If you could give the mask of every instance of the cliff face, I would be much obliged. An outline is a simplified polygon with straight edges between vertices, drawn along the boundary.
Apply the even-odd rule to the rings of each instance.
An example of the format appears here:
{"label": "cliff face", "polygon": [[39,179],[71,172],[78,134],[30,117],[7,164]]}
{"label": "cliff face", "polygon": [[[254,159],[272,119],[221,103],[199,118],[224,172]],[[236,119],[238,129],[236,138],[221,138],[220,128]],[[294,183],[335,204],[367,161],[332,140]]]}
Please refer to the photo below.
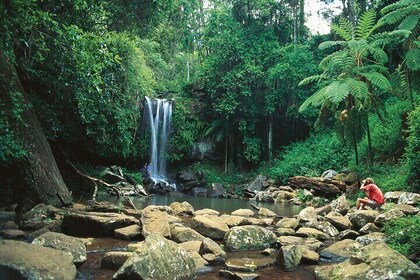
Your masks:
{"label": "cliff face", "polygon": [[[20,117],[22,118],[13,124],[13,129],[17,138],[22,144],[26,152],[25,156],[20,159],[16,162],[18,188],[14,190],[18,195],[20,201],[17,201],[25,208],[30,208],[39,203],[49,204],[55,206],[60,206],[69,205],[73,202],[71,196],[64,182],[53,155],[49,144],[42,130],[39,122],[36,116],[30,108],[28,99],[26,98],[25,94],[15,70],[8,62],[4,55],[0,51],[0,97],[7,115],[13,114],[14,102],[21,102],[22,110]],[[18,101],[16,98],[16,92],[19,96]]]}

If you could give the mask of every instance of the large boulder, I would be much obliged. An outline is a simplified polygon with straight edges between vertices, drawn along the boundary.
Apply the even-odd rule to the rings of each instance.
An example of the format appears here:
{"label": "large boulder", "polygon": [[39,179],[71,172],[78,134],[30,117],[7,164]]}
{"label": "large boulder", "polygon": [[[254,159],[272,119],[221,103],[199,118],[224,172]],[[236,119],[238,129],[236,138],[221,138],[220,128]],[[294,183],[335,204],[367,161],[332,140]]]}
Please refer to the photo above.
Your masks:
{"label": "large boulder", "polygon": [[305,238],[301,237],[291,236],[279,236],[276,241],[280,246],[297,245],[301,245],[309,249],[310,250],[315,251],[319,249],[323,244],[322,242],[314,238],[310,237]]}
{"label": "large boulder", "polygon": [[299,264],[302,258],[303,254],[303,250],[301,246],[293,245],[289,245],[287,246],[282,246],[280,250],[278,255],[277,260],[284,271],[288,271],[287,272],[295,270]]}
{"label": "large boulder", "polygon": [[86,249],[85,245],[81,239],[65,235],[61,233],[51,232],[46,232],[38,237],[32,241],[32,244],[37,244],[64,252],[68,252],[72,255],[73,261],[76,265],[81,265],[87,260]]}
{"label": "large boulder", "polygon": [[175,212],[175,213],[179,215],[181,214],[192,215],[194,214],[194,210],[193,206],[189,203],[185,201],[181,203],[179,202],[174,202],[169,205]]}
{"label": "large boulder", "polygon": [[349,202],[347,201],[346,194],[342,194],[340,197],[332,201],[330,205],[331,205],[333,211],[339,212],[340,214],[345,215],[350,208],[351,207]]}
{"label": "large boulder", "polygon": [[258,215],[260,216],[267,217],[277,217],[278,215],[274,212],[267,208],[261,207],[260,207],[258,211]]}
{"label": "large boulder", "polygon": [[277,222],[276,227],[281,228],[289,228],[294,230],[299,225],[299,221],[295,218],[284,218]]}
{"label": "large boulder", "polygon": [[208,238],[204,238],[202,242],[200,247],[199,250],[200,255],[207,261],[213,264],[225,263],[224,262],[227,256],[226,252],[214,241]]}
{"label": "large boulder", "polygon": [[356,210],[348,215],[348,217],[352,224],[354,228],[358,230],[364,226],[369,223],[373,223],[378,215],[379,215],[379,212],[374,210]]}
{"label": "large boulder", "polygon": [[332,211],[325,216],[325,219],[329,222],[335,227],[339,230],[343,230],[350,229],[352,226],[352,224],[349,219],[338,212],[334,211]]}
{"label": "large boulder", "polygon": [[400,196],[398,200],[398,204],[404,204],[413,205],[417,205],[418,202],[420,202],[420,195],[419,193],[403,192]]}
{"label": "large boulder", "polygon": [[298,220],[301,222],[308,222],[312,223],[317,221],[317,215],[316,211],[314,207],[306,207],[306,208],[300,211],[298,215]]}
{"label": "large boulder", "polygon": [[143,225],[142,230],[143,236],[147,237],[147,236],[151,234],[156,233],[160,234],[165,237],[170,238],[171,236],[170,228],[169,223],[169,216],[167,212],[157,211],[145,211],[141,219],[142,225]]}
{"label": "large boulder", "polygon": [[57,222],[60,218],[57,214],[60,210],[50,205],[38,204],[33,208],[29,211],[24,214],[20,219],[20,225],[21,229],[34,231],[43,228],[52,229],[56,226]]}
{"label": "large boulder", "polygon": [[114,237],[118,239],[129,240],[137,240],[142,238],[143,237],[142,232],[142,228],[138,225],[134,224],[136,225],[131,225],[127,227],[116,229],[114,232]]}
{"label": "large boulder", "polygon": [[360,243],[350,239],[344,239],[344,240],[337,242],[322,250],[321,249],[320,255],[321,257],[334,261],[342,261],[351,257],[354,253],[359,251],[362,246]]}
{"label": "large boulder", "polygon": [[322,241],[322,240],[326,240],[328,237],[328,235],[321,231],[313,228],[302,227],[296,232],[296,236],[305,237],[312,237]]}
{"label": "large boulder", "polygon": [[377,216],[375,220],[374,219],[374,224],[378,226],[382,226],[387,222],[400,218],[404,217],[405,215],[406,214],[402,211],[397,209],[392,209],[388,211]]}
{"label": "large boulder", "polygon": [[276,242],[276,237],[274,233],[260,226],[247,225],[245,226],[239,226],[231,228],[227,233],[224,239],[224,243],[227,250],[232,251],[257,250],[260,249],[264,249],[268,247],[272,243]]}
{"label": "large boulder", "polygon": [[196,266],[193,259],[186,250],[180,247],[175,242],[165,239],[161,234],[151,234],[146,239],[142,247],[133,256],[128,259],[118,271],[114,274],[113,279],[143,279],[145,280],[160,279],[187,280],[194,279],[196,275]]}
{"label": "large boulder", "polygon": [[274,202],[274,200],[271,193],[268,191],[258,191],[256,194],[255,199],[256,201],[263,202]]}
{"label": "large boulder", "polygon": [[236,216],[250,217],[255,216],[255,214],[253,210],[249,209],[238,209],[234,211],[230,214]]}
{"label": "large boulder", "polygon": [[386,192],[384,195],[384,197],[385,201],[390,202],[397,203],[399,198],[403,192],[401,191],[397,191],[393,192]]}
{"label": "large boulder", "polygon": [[134,224],[138,224],[138,220],[133,217],[124,214],[112,213],[82,212],[74,211],[68,214],[64,217],[62,225],[62,229],[63,233],[71,235],[101,236],[112,236],[115,229],[116,229]]}
{"label": "large boulder", "polygon": [[213,198],[223,198],[226,193],[226,189],[224,188],[222,184],[218,183],[212,183],[211,187],[209,188],[207,192],[207,196]]}
{"label": "large boulder", "polygon": [[217,216],[221,214],[217,211],[212,209],[206,208],[204,209],[196,210],[194,213],[194,215],[215,215]]}
{"label": "large boulder", "polygon": [[365,234],[367,235],[357,237],[355,241],[363,245],[366,245],[377,242],[385,242],[386,237],[384,233],[380,232],[372,232],[368,234]]}
{"label": "large boulder", "polygon": [[250,225],[252,224],[249,218],[241,216],[227,215],[223,215],[219,217],[229,226],[227,227],[231,227],[243,225]]}
{"label": "large boulder", "polygon": [[[318,280],[340,279],[347,280],[351,280],[355,279],[366,280],[379,279],[377,280],[394,279],[419,279],[420,273],[419,267],[397,252],[387,246],[385,243],[377,242],[366,246],[360,249],[360,252],[354,254],[349,260],[339,264],[330,266],[320,266],[315,269],[315,275]],[[406,274],[416,275],[415,276],[406,278]]]}
{"label": "large boulder", "polygon": [[16,279],[39,280],[48,280],[53,279],[72,280],[76,279],[77,272],[73,260],[72,255],[67,252],[63,252],[50,248],[39,245],[26,243],[21,241],[3,240],[0,247],[0,279]]}
{"label": "large boulder", "polygon": [[219,217],[212,215],[201,215],[194,217],[191,224],[191,228],[192,228],[201,234],[207,237],[214,239],[219,240],[223,239],[224,235],[228,232],[229,228],[227,224]]}
{"label": "large boulder", "polygon": [[265,184],[265,179],[262,175],[258,175],[256,179],[246,187],[246,191],[251,192],[252,192],[255,194],[259,191],[260,191],[264,188]]}
{"label": "large boulder", "polygon": [[173,240],[179,243],[181,243],[189,241],[200,241],[204,239],[205,237],[196,231],[188,227],[186,227],[180,224],[173,224],[175,225],[171,225],[170,230],[171,235]]}

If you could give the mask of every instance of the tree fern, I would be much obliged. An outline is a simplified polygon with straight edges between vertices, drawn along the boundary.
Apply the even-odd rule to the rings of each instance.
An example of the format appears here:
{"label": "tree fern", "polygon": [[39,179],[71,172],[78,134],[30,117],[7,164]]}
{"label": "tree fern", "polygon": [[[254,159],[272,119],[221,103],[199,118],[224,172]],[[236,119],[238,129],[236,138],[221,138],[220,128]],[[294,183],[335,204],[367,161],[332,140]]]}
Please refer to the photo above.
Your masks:
{"label": "tree fern", "polygon": [[339,21],[339,25],[333,24],[332,23],[331,29],[340,36],[346,41],[348,41],[352,39],[354,34],[354,28],[352,24],[348,19],[342,18]]}
{"label": "tree fern", "polygon": [[342,46],[346,44],[346,41],[326,41],[321,43],[320,43],[318,47],[321,50],[330,48],[334,46]]}
{"label": "tree fern", "polygon": [[369,91],[367,86],[364,82],[356,80],[352,78],[348,78],[345,82],[347,84],[350,94],[357,98],[358,99],[364,99],[368,97]]}
{"label": "tree fern", "polygon": [[305,110],[309,105],[318,106],[323,103],[326,99],[326,94],[328,86],[322,88],[316,92],[304,101],[302,105],[299,108],[299,112],[301,112]]}
{"label": "tree fern", "polygon": [[347,54],[343,51],[338,51],[333,53],[329,55],[328,55],[324,58],[322,60],[319,65],[319,67],[323,70],[325,70],[326,69],[328,65],[334,57],[343,55]]}
{"label": "tree fern", "polygon": [[367,49],[372,56],[374,57],[375,61],[383,64],[388,62],[388,57],[386,53],[380,48],[376,47],[368,46]]}
{"label": "tree fern", "polygon": [[314,76],[307,77],[300,81],[298,85],[299,86],[303,86],[314,82],[318,82],[322,77],[322,75],[312,75]]}
{"label": "tree fern", "polygon": [[385,14],[395,10],[398,9],[405,8],[403,7],[411,6],[420,5],[420,0],[402,0],[400,1],[392,4],[385,7],[381,10],[381,14]]}
{"label": "tree fern", "polygon": [[346,99],[349,94],[349,89],[347,84],[346,83],[342,83],[338,81],[333,81],[328,87],[327,85],[326,93],[326,97],[334,104],[338,104],[344,100]]}
{"label": "tree fern", "polygon": [[413,13],[418,13],[418,9],[420,9],[415,5],[410,6],[396,10],[395,10],[384,15],[378,22],[378,26],[388,25],[392,25],[402,21],[405,18]]}
{"label": "tree fern", "polygon": [[416,15],[411,15],[406,18],[403,20],[402,21],[398,27],[398,28],[403,30],[407,30],[411,31],[412,30],[416,27],[419,22],[420,16],[420,14],[414,14]]}
{"label": "tree fern", "polygon": [[416,71],[420,70],[420,49],[416,48],[417,49],[412,49],[407,52],[406,56],[406,60],[407,66],[410,70],[415,71]]}
{"label": "tree fern", "polygon": [[358,39],[367,39],[370,35],[375,29],[376,17],[375,13],[371,10],[364,12],[363,14],[359,20],[355,32]]}
{"label": "tree fern", "polygon": [[385,76],[380,73],[376,72],[370,72],[368,73],[363,73],[362,76],[363,76],[375,86],[380,89],[387,91],[392,89],[392,87],[390,81]]}

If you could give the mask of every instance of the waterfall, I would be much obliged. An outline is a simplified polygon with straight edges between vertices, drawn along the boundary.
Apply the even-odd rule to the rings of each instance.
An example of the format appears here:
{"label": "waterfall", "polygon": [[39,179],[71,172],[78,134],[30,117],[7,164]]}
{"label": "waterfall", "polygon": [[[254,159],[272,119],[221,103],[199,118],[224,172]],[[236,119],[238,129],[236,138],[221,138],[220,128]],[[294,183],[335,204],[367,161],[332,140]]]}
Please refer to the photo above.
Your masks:
{"label": "waterfall", "polygon": [[151,169],[151,175],[152,179],[162,179],[166,178],[166,155],[168,144],[170,138],[172,110],[172,102],[165,99],[158,99],[152,100],[148,97],[145,97],[146,103],[145,110],[148,110],[147,115],[149,122],[151,137],[150,159]]}

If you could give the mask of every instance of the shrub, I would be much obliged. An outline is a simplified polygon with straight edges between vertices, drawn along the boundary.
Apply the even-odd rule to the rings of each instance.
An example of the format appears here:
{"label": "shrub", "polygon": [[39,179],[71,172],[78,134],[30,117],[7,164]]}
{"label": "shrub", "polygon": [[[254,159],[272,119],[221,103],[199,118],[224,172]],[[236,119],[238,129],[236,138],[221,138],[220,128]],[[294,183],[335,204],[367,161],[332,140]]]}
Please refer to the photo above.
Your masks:
{"label": "shrub", "polygon": [[386,243],[391,247],[418,264],[420,260],[418,255],[418,244],[420,244],[420,227],[418,226],[420,222],[420,216],[412,216],[410,217],[402,218],[391,221],[385,225],[383,229],[387,236]]}
{"label": "shrub", "polygon": [[334,132],[330,131],[311,135],[305,142],[297,142],[290,144],[273,164],[272,167],[266,169],[266,172],[270,178],[274,178],[279,182],[285,182],[289,177],[298,175],[315,176],[320,176],[322,172],[328,169],[342,170],[343,168],[347,166],[348,158],[351,153],[349,149],[342,145]]}
{"label": "shrub", "polygon": [[405,154],[406,166],[408,170],[407,179],[407,183],[417,189],[420,184],[420,137],[420,121],[419,123],[420,115],[420,107],[418,104],[415,109],[409,114],[408,123],[409,127],[408,132],[409,134],[407,138],[407,145],[405,150]]}

